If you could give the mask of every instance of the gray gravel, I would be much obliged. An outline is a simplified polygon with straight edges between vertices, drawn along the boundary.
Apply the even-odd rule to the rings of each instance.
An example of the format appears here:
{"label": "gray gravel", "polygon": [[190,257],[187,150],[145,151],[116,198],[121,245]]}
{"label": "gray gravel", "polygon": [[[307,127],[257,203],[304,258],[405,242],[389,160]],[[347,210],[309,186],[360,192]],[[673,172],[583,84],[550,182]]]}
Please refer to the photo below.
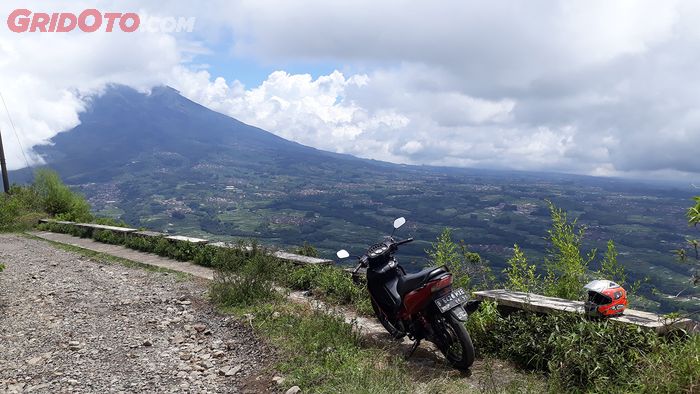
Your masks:
{"label": "gray gravel", "polygon": [[205,299],[206,283],[188,279],[184,280],[174,274],[156,273],[88,259],[78,254],[57,249],[45,242],[10,234],[0,234],[0,261],[8,267],[0,276],[0,392],[234,392],[258,390],[259,372],[265,368],[271,353],[255,337],[249,326],[217,313]]}

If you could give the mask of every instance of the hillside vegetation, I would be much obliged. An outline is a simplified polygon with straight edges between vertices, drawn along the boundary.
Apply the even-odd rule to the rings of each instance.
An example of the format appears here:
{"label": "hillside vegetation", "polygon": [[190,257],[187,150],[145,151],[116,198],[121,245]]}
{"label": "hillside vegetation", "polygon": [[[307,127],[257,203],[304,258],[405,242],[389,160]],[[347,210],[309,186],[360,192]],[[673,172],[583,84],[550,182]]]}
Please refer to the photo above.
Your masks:
{"label": "hillside vegetation", "polygon": [[56,172],[48,169],[38,169],[35,173],[34,182],[28,186],[12,185],[9,194],[0,194],[0,231],[12,231],[21,230],[33,227],[39,219],[49,216],[64,220],[89,222],[95,219],[90,211],[90,207],[86,200],[63,183]]}
{"label": "hillside vegetation", "polygon": [[[309,291],[332,307],[339,304],[371,316],[366,288],[353,282],[347,274],[333,267],[306,266],[298,268],[278,260],[256,242],[250,242],[251,248],[224,249],[173,242],[160,238],[148,239],[102,231],[93,231],[51,223],[39,227],[151,252],[216,268],[216,275],[210,291],[210,298],[224,310],[250,321],[260,334],[280,349],[282,356],[276,367],[289,377],[285,385],[299,385],[312,392],[348,391],[363,392],[409,392],[418,384],[425,392],[458,392],[469,389],[459,377],[449,377],[418,382],[406,362],[363,340],[339,316],[288,304],[274,286]],[[565,314],[544,316],[526,312],[502,314],[493,303],[485,302],[467,324],[481,359],[503,358],[534,374],[519,385],[480,385],[482,391],[617,392],[697,392],[700,388],[700,336],[680,333],[669,337],[661,337],[644,330],[607,321],[593,321],[580,316]],[[470,290],[492,287],[502,287],[579,300],[583,295],[582,285],[594,276],[615,279],[634,291],[635,285],[626,282],[625,269],[618,263],[615,244],[610,241],[604,254],[583,250],[584,229],[568,217],[565,211],[550,204],[551,227],[547,235],[549,246],[544,261],[545,272],[539,272],[526,254],[516,244],[503,275],[497,275],[479,255],[454,242],[449,228],[427,250],[432,264],[447,264],[456,275],[456,283]],[[13,187],[13,193],[1,199],[2,229],[9,230],[31,225],[26,216],[50,214],[58,218],[82,221],[94,219],[83,199],[66,188],[53,172],[40,171],[31,187]],[[700,220],[700,199],[696,199],[697,205],[688,211],[688,222],[695,226]],[[311,245],[305,244],[298,250],[307,254],[317,253]],[[691,248],[682,253],[690,261],[695,251]]]}

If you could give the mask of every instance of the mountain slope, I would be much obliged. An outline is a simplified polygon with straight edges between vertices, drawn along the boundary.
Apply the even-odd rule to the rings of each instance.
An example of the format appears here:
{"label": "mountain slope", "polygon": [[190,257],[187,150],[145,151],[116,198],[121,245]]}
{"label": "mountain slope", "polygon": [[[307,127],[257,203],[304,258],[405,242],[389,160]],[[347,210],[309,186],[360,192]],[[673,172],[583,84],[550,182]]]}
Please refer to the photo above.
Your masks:
{"label": "mountain slope", "polygon": [[250,126],[224,115],[210,110],[183,97],[174,89],[167,87],[156,87],[148,96],[125,86],[112,86],[101,96],[93,100],[87,111],[80,116],[81,124],[73,129],[59,134],[51,140],[52,145],[38,147],[37,152],[42,155],[51,166],[59,170],[66,178],[75,182],[106,180],[123,172],[121,167],[145,156],[163,153],[175,154],[182,164],[195,164],[217,155],[227,155],[240,164],[262,161],[273,156],[276,162],[302,159],[321,160],[330,158],[341,159],[340,155],[330,154],[283,139],[261,129]]}
{"label": "mountain slope", "polygon": [[[52,138],[52,144],[36,149],[66,182],[83,191],[99,214],[118,217],[135,226],[219,239],[254,238],[277,245],[292,246],[307,241],[319,247],[326,257],[343,246],[356,253],[388,232],[393,218],[405,215],[410,222],[401,235],[411,234],[418,240],[402,251],[405,264],[425,265],[424,252],[444,227],[454,228],[454,238],[465,242],[492,262],[495,272],[500,272],[516,243],[530,255],[532,261],[541,261],[547,249],[545,238],[550,216],[544,200],[550,200],[579,218],[588,227],[587,246],[604,249],[607,239],[614,239],[634,280],[649,275],[658,287],[680,292],[687,277],[687,268],[677,263],[669,251],[682,247],[691,233],[683,219],[692,191],[682,191],[625,181],[578,176],[405,166],[335,154],[297,144],[208,109],[185,98],[169,87],[155,88],[150,96],[116,85],[92,100],[87,111],[81,114],[81,124]],[[669,303],[663,296],[657,296],[658,303]]]}

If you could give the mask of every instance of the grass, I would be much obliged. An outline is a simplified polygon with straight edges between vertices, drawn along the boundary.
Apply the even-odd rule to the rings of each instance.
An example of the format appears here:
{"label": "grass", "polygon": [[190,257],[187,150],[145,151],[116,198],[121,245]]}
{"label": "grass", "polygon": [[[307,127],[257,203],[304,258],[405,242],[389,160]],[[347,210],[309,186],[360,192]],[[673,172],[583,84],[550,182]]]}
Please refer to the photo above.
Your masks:
{"label": "grass", "polygon": [[341,317],[328,311],[313,309],[304,305],[281,302],[266,302],[247,308],[227,308],[223,311],[240,316],[253,316],[251,321],[256,332],[281,352],[282,356],[274,368],[285,376],[285,388],[296,385],[308,393],[431,393],[465,393],[477,392],[462,379],[435,374],[430,377],[395,353],[365,343],[362,337]]}

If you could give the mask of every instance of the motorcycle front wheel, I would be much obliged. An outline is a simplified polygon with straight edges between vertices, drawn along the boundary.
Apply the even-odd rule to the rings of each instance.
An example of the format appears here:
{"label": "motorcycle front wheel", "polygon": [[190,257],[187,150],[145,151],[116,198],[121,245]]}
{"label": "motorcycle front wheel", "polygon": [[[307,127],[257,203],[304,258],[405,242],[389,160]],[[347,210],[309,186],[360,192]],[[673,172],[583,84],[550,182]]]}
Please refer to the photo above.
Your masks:
{"label": "motorcycle front wheel", "polygon": [[444,332],[442,334],[441,343],[439,347],[446,358],[456,369],[462,370],[466,370],[473,364],[475,356],[475,350],[469,334],[463,323],[450,313],[443,317],[441,327]]}

